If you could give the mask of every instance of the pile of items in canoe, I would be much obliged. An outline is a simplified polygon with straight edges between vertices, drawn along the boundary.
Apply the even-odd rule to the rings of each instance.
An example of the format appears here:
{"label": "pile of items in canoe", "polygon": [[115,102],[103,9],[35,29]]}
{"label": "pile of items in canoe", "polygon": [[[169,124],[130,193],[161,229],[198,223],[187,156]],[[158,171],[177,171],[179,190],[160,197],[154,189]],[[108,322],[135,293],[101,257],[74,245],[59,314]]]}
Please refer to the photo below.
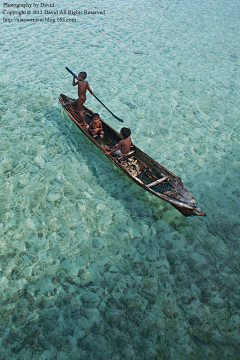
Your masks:
{"label": "pile of items in canoe", "polygon": [[137,158],[136,160],[132,157],[129,158],[121,161],[121,165],[127,169],[133,176],[137,176],[140,175],[141,171],[140,172],[140,167],[138,163]]}

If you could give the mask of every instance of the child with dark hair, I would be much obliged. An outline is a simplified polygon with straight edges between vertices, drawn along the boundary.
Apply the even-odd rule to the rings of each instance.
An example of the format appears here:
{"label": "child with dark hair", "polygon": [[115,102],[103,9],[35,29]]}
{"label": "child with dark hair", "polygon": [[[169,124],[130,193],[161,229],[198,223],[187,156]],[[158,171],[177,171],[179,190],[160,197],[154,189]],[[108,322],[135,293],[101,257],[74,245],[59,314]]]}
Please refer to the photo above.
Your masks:
{"label": "child with dark hair", "polygon": [[129,137],[130,137],[131,133],[131,130],[128,128],[123,127],[121,130],[120,135],[122,132],[122,135],[124,138],[125,139]]}
{"label": "child with dark hair", "polygon": [[84,126],[88,125],[87,124],[81,111],[83,105],[86,100],[86,91],[89,90],[89,91],[93,96],[94,92],[91,89],[87,81],[85,81],[85,80],[87,76],[86,72],[80,72],[78,75],[78,79],[76,82],[74,76],[73,78],[73,86],[79,85],[78,86],[78,98],[75,103],[77,110],[75,113],[78,113],[82,121]]}
{"label": "child with dark hair", "polygon": [[91,123],[90,124],[88,130],[90,134],[94,137],[97,137],[99,135],[102,139],[104,135],[104,133],[103,128],[101,120],[99,116],[100,115],[96,113],[94,114],[93,114]]}
{"label": "child with dark hair", "polygon": [[109,154],[116,155],[122,155],[127,154],[130,150],[132,145],[133,147],[134,145],[131,140],[130,136],[131,134],[131,130],[128,128],[122,128],[120,132],[120,135],[123,139],[111,149],[107,146],[105,146],[106,153],[109,155]]}

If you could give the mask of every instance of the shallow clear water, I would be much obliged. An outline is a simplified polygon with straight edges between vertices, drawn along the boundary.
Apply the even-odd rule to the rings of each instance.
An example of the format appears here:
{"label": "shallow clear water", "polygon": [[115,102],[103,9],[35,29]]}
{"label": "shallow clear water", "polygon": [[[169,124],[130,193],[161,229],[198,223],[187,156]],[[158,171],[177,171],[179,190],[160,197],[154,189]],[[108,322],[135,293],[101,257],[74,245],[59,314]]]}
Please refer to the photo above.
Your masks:
{"label": "shallow clear water", "polygon": [[[105,10],[105,15],[78,15],[76,23],[3,23],[1,18],[1,88],[0,197],[1,267],[0,290],[1,298],[0,317],[1,359],[112,359],[239,359],[240,277],[239,169],[240,159],[239,131],[240,47],[239,2],[235,1],[143,1],[91,1],[80,6],[78,2],[69,0],[55,5],[55,9]],[[71,87],[72,78],[65,70],[66,65],[75,72],[86,71],[90,85],[95,93],[132,131],[133,142],[145,152],[181,177],[208,218],[185,218],[170,205],[144,192],[129,180],[83,136],[60,107],[58,100],[60,92],[76,98],[76,88]],[[86,104],[119,131],[122,126],[88,93]]]}

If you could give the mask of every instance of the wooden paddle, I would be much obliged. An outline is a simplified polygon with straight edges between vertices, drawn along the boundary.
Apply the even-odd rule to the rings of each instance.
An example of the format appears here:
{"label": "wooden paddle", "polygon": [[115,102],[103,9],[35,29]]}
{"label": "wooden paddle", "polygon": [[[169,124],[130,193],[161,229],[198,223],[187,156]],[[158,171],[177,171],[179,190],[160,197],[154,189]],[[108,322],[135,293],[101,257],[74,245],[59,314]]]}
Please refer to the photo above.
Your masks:
{"label": "wooden paddle", "polygon": [[[92,95],[108,110],[114,118],[115,118],[119,121],[123,123],[123,120],[114,115],[101,101],[95,94]],[[78,78],[67,66],[66,69],[74,78],[78,79]]]}

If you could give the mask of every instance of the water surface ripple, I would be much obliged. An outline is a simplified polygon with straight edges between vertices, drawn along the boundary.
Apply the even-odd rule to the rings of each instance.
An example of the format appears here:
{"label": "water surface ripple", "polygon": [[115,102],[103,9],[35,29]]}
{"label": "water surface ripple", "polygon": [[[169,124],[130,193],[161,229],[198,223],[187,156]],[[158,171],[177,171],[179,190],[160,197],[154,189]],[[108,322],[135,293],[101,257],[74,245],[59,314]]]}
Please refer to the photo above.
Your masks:
{"label": "water surface ripple", "polygon": [[[75,0],[64,0],[56,9],[105,10],[105,15],[78,16],[76,23],[1,23],[0,168],[0,323],[0,359],[82,360],[239,359],[240,287],[239,264],[240,260],[239,183],[240,147],[239,142],[240,36],[239,13],[240,7],[237,1],[155,1],[89,1],[81,5]],[[83,70],[88,73],[88,80],[94,92],[132,131],[133,142],[145,152],[178,175],[197,201],[199,207],[207,214],[207,218],[185,218],[168,204],[144,192],[127,178],[83,136],[60,107],[58,100],[60,92],[76,98],[76,92],[65,66],[76,72]],[[86,104],[119,132],[121,125],[88,93]]]}

